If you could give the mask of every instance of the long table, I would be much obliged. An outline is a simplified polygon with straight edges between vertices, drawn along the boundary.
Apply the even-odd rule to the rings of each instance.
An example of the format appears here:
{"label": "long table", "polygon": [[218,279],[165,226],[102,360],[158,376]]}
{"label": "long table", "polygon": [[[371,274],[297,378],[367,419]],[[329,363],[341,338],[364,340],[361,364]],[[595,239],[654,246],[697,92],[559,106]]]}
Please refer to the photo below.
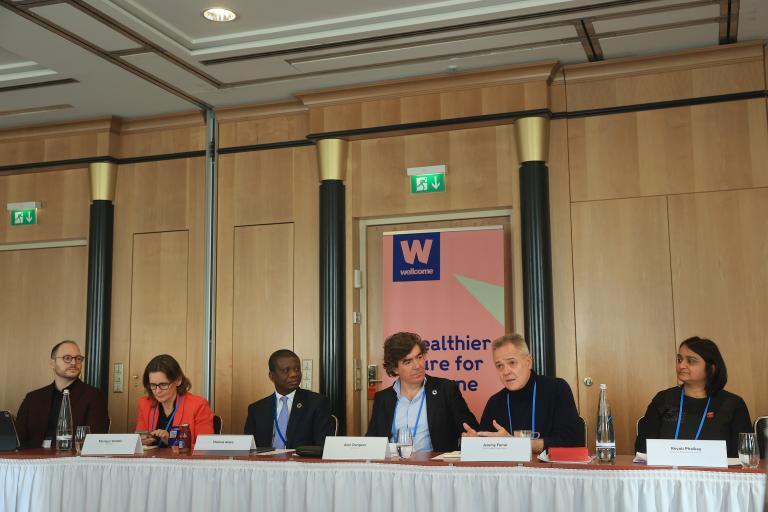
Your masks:
{"label": "long table", "polygon": [[331,462],[288,456],[206,457],[176,455],[164,449],[133,457],[80,457],[56,454],[47,449],[0,454],[0,480],[2,487],[1,511],[193,511],[197,510],[352,511],[514,511],[688,511],[763,511],[766,488],[765,461],[756,469],[730,468],[726,470],[653,468],[632,463],[629,456],[618,456],[615,464],[549,464],[536,461],[529,464],[445,462],[431,460],[435,453],[418,454],[406,461],[360,462]]}

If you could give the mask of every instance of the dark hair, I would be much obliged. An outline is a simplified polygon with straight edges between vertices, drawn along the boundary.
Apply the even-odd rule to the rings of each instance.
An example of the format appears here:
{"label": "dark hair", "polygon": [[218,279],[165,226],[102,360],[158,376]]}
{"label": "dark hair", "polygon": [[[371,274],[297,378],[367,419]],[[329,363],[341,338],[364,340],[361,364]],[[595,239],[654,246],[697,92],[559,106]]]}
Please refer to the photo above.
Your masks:
{"label": "dark hair", "polygon": [[398,332],[388,337],[384,344],[383,366],[387,374],[393,377],[397,375],[395,371],[399,361],[406,357],[416,345],[420,346],[423,354],[428,353],[428,344],[418,334],[407,332]]}
{"label": "dark hair", "polygon": [[683,341],[679,347],[686,347],[700,356],[705,361],[707,379],[705,389],[708,396],[711,396],[724,388],[727,382],[727,369],[723,358],[715,342],[709,339],[694,336]]}
{"label": "dark hair", "polygon": [[271,354],[268,361],[268,365],[270,372],[274,372],[276,369],[277,360],[283,358],[290,357],[295,359],[300,360],[297,354],[292,351],[288,349],[281,349],[276,351]]}
{"label": "dark hair", "polygon": [[149,373],[160,372],[165,374],[168,379],[172,382],[180,378],[181,382],[177,387],[177,394],[182,395],[191,389],[191,382],[184,374],[178,362],[171,355],[163,354],[154,357],[147,365],[144,372],[142,381],[148,397],[153,400],[155,399],[149,385]]}
{"label": "dark hair", "polygon": [[51,351],[51,353],[50,358],[53,359],[61,346],[65,344],[72,344],[79,348],[78,344],[75,341],[71,340],[63,340],[54,345]]}

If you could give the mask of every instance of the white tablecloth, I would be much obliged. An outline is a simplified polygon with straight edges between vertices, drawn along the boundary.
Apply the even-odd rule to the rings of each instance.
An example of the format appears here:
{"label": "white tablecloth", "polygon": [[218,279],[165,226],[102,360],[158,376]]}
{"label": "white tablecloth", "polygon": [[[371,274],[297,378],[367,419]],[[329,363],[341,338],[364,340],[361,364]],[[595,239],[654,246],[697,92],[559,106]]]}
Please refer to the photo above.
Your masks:
{"label": "white tablecloth", "polygon": [[399,511],[416,510],[420,512],[533,511],[727,511],[742,512],[763,510],[766,475],[753,473],[671,470],[580,470],[556,468],[424,466],[368,463],[333,463],[269,462],[234,460],[200,460],[66,458],[62,459],[0,459],[0,481],[3,485],[0,512],[23,511],[55,512],[84,511],[262,511]]}

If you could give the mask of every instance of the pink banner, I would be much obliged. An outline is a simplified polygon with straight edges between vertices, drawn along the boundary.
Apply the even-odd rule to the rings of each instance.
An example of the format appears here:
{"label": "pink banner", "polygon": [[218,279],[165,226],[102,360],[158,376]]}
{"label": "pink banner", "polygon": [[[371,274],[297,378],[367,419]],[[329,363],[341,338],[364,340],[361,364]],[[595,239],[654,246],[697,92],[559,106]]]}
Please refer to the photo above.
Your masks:
{"label": "pink banner", "polygon": [[[418,332],[428,343],[427,374],[456,380],[470,408],[479,419],[488,397],[501,388],[491,357],[490,344],[493,339],[504,334],[504,233],[501,227],[495,228],[473,228],[435,232],[407,232],[385,235],[383,239],[383,326],[385,338],[398,331]],[[385,385],[390,385],[393,379],[384,375]]]}

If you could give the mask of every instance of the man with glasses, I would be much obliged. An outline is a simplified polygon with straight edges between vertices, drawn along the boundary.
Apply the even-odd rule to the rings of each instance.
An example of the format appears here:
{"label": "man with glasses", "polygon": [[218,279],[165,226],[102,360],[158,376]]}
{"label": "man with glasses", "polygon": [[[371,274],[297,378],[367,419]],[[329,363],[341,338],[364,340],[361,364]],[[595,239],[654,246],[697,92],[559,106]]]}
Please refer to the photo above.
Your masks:
{"label": "man with glasses", "polygon": [[47,386],[28,393],[19,407],[16,424],[20,445],[24,448],[35,448],[50,446],[56,435],[56,428],[64,390],[69,389],[71,403],[73,426],[90,426],[91,433],[106,433],[109,426],[106,397],[97,389],[83,382],[79,379],[84,359],[75,341],[65,340],[56,344],[51,351],[49,364],[54,374],[54,381]]}

